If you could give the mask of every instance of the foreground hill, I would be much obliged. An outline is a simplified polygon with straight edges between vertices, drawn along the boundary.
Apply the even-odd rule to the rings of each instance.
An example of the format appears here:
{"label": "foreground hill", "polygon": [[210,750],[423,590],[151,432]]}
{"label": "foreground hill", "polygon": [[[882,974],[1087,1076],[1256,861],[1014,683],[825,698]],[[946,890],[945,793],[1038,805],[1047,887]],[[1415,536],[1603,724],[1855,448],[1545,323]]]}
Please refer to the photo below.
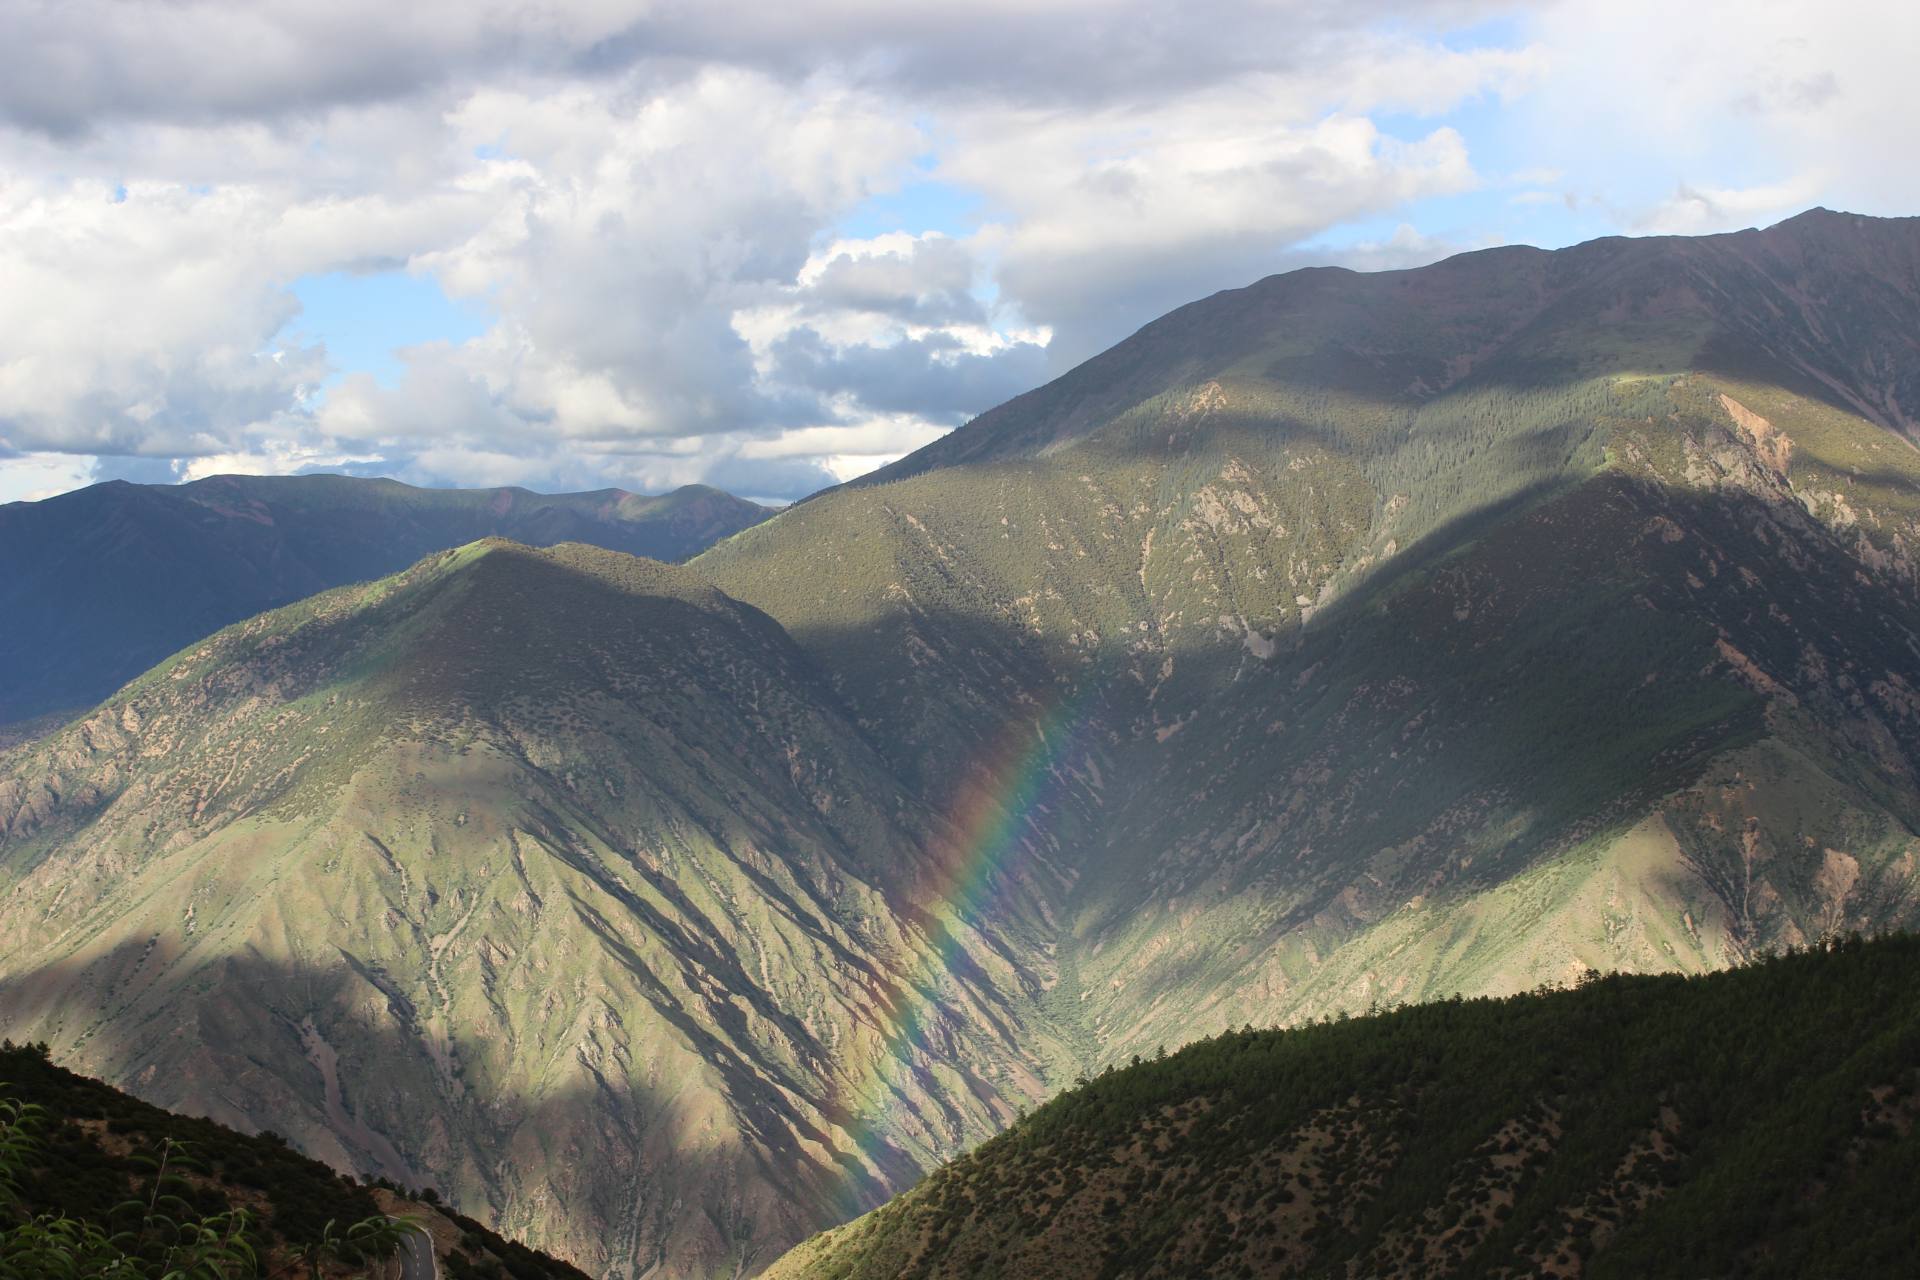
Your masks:
{"label": "foreground hill", "polygon": [[767,1273],[771,1280],[1092,1280],[1096,1277],[1562,1276],[1782,1277],[1902,1274],[1920,1245],[1911,1195],[1920,1175],[1920,938],[1902,936],[1797,955],[1705,977],[1594,977],[1576,990],[1432,1005],[1289,1031],[1236,1032],[1086,1082],[874,1213],[804,1244]]}
{"label": "foreground hill", "polygon": [[[7,1040],[0,1049],[0,1136],[15,1197],[0,1198],[0,1272],[33,1275],[32,1261],[16,1256],[5,1233],[27,1218],[49,1216],[91,1224],[111,1236],[127,1231],[148,1247],[164,1244],[171,1223],[196,1222],[242,1209],[247,1215],[245,1238],[256,1256],[258,1275],[308,1274],[303,1260],[316,1255],[325,1277],[387,1273],[385,1264],[338,1246],[353,1225],[393,1217],[410,1218],[429,1235],[438,1264],[451,1278],[512,1276],[515,1280],[585,1280],[579,1270],[494,1234],[484,1226],[416,1193],[359,1184],[292,1150],[275,1134],[246,1135],[214,1123],[167,1112],[51,1063],[42,1046],[17,1046]],[[146,1221],[126,1205],[151,1201],[156,1195],[180,1197],[154,1205],[166,1221]],[[155,1187],[156,1170],[162,1162],[179,1180]]]}
{"label": "foreground hill", "polygon": [[163,1104],[275,1129],[337,1166],[440,1187],[469,1212],[600,1272],[661,1277],[751,1274],[808,1233],[871,1208],[1079,1075],[1242,1024],[1293,1024],[1371,1005],[1523,991],[1591,969],[1706,972],[1785,944],[1920,922],[1920,454],[1907,435],[1920,349],[1920,223],[1816,214],[1759,232],[1467,255],[1414,272],[1299,272],[1193,304],[1065,378],[986,416],[879,480],[822,494],[674,568],[593,549],[477,544],[240,624],[191,645],[78,721],[0,758],[0,1027]]}
{"label": "foreground hill", "polygon": [[772,514],[765,508],[700,485],[652,498],[616,490],[547,496],[520,489],[424,490],[389,481],[315,474],[302,477],[222,476],[182,485],[102,484],[43,501],[0,506],[0,697],[0,725],[88,707],[178,648],[236,621],[332,587],[389,575],[427,554],[489,536],[503,536],[538,546],[573,540],[664,560],[681,560]]}

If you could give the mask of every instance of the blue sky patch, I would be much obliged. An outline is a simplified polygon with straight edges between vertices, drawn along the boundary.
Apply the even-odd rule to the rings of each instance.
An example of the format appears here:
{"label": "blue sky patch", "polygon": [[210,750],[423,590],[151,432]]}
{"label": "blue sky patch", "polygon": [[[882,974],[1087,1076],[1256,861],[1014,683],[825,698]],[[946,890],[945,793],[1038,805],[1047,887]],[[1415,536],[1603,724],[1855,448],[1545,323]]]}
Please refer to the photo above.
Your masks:
{"label": "blue sky patch", "polygon": [[930,179],[910,181],[896,192],[870,197],[845,214],[831,229],[836,238],[864,239],[899,230],[914,234],[938,232],[957,237],[972,233],[986,218],[985,203],[981,194],[950,183]]}
{"label": "blue sky patch", "polygon": [[325,344],[330,362],[339,373],[368,372],[385,386],[396,386],[405,367],[395,353],[398,348],[435,341],[458,344],[483,334],[492,319],[482,305],[449,299],[432,278],[395,271],[368,273],[335,272],[301,277],[290,288],[301,305],[301,313],[275,336],[277,341],[319,341]]}

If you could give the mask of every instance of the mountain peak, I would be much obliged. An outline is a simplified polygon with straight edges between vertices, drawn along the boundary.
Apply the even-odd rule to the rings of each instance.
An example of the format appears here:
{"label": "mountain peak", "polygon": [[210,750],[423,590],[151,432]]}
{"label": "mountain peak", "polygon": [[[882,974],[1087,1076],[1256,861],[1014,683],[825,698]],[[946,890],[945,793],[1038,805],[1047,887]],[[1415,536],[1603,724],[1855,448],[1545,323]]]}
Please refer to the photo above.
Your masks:
{"label": "mountain peak", "polygon": [[[1115,443],[1146,415],[1208,383],[1232,384],[1283,402],[1297,392],[1364,398],[1404,413],[1442,393],[1513,384],[1562,385],[1654,367],[1675,371],[1763,361],[1788,370],[1808,392],[1920,439],[1920,353],[1898,336],[1920,327],[1920,219],[1880,219],[1815,208],[1763,231],[1700,237],[1609,237],[1551,251],[1512,246],[1460,254],[1417,269],[1367,273],[1318,266],[1289,272],[1183,306],[1047,385],[1007,402],[900,460],[849,483],[851,488],[877,485],[946,466],[1028,458],[1099,437]],[[1859,315],[1837,331],[1809,314],[1844,293]],[[1272,425],[1284,430],[1292,414],[1280,413]]]}
{"label": "mountain peak", "polygon": [[1784,226],[1799,223],[1818,223],[1822,221],[1863,219],[1868,216],[1833,210],[1826,207],[1816,205],[1771,225]]}

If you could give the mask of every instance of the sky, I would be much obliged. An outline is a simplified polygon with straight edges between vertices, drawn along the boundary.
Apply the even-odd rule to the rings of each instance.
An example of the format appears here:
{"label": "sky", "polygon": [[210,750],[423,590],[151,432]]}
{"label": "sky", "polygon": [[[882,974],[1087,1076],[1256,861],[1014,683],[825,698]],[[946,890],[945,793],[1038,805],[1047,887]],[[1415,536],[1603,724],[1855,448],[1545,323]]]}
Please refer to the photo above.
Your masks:
{"label": "sky", "polygon": [[1605,234],[1710,233],[1766,224],[1815,205],[1881,215],[1920,214],[1909,56],[1920,44],[1920,6],[1863,0],[1591,0],[1510,4],[1457,0],[974,0],[759,0],[0,0],[0,429],[0,502],[44,497],[102,480],[177,481],[217,474],[342,471],[437,485],[661,491],[696,481],[779,502],[873,469],[1069,368],[1178,304],[1302,265],[1399,268],[1498,243],[1558,246]]}

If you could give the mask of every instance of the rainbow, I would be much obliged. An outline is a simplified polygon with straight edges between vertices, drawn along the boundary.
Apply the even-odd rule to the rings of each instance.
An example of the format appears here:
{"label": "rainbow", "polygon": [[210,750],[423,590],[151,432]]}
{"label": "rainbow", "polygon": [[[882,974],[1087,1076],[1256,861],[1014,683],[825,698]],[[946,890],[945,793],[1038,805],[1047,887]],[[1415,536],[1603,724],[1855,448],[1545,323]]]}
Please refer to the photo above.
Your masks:
{"label": "rainbow", "polygon": [[926,937],[899,987],[884,994],[881,1012],[882,1047],[851,1097],[849,1133],[856,1154],[842,1158],[848,1175],[843,1191],[843,1217],[853,1217],[871,1203],[865,1194],[875,1181],[870,1170],[900,1165],[906,1157],[880,1133],[917,1058],[923,1058],[940,1011],[938,988],[943,978],[965,963],[961,939],[969,929],[993,917],[996,900],[1014,884],[1028,846],[1028,824],[1059,798],[1062,769],[1078,745],[1083,724],[1079,699],[1067,698],[1037,716],[1014,721],[970,769],[949,813],[956,837],[947,847],[948,855],[926,880],[922,893]]}

